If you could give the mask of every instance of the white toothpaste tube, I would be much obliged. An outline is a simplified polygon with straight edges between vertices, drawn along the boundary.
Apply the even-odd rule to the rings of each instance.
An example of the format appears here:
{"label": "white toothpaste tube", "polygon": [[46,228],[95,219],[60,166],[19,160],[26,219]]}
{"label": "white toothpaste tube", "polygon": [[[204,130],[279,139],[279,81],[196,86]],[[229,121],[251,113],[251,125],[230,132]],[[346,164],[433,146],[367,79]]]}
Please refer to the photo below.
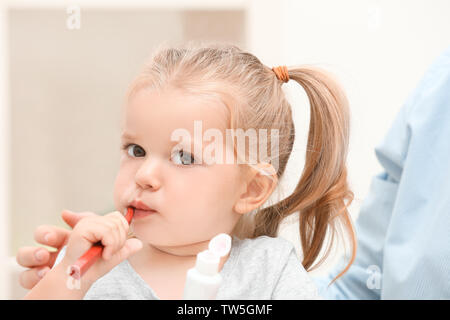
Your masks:
{"label": "white toothpaste tube", "polygon": [[221,257],[226,256],[229,252],[231,248],[231,238],[228,234],[222,233],[210,240],[209,249],[198,253],[195,266],[187,271],[186,280],[184,291],[183,299],[190,300],[213,300],[216,298],[218,290],[222,282],[222,278],[218,270]]}

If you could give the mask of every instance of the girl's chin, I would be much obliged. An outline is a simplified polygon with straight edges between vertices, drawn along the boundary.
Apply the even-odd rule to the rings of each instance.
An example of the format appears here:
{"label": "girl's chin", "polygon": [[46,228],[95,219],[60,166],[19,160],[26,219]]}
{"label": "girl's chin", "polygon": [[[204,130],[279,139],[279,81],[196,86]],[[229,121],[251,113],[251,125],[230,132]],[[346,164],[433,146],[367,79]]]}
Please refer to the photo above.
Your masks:
{"label": "girl's chin", "polygon": [[170,251],[176,248],[191,246],[194,242],[186,241],[176,241],[172,238],[168,238],[168,234],[163,232],[159,230],[154,232],[148,228],[144,228],[134,227],[132,231],[133,235],[137,238],[142,241],[144,245],[148,245],[154,247],[160,251],[168,253],[173,253]]}

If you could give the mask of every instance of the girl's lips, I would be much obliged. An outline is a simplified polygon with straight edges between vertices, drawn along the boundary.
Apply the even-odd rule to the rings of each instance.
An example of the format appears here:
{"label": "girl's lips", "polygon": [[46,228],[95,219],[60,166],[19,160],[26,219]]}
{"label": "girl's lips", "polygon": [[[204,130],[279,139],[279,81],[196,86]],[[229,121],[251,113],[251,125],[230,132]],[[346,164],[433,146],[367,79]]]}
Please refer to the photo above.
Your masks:
{"label": "girl's lips", "polygon": [[155,210],[145,210],[134,208],[134,214],[133,219],[138,219],[146,217],[154,214],[157,213]]}
{"label": "girl's lips", "polygon": [[152,208],[148,206],[143,202],[140,200],[137,199],[133,201],[128,205],[135,208],[136,209],[152,211],[157,211]]}

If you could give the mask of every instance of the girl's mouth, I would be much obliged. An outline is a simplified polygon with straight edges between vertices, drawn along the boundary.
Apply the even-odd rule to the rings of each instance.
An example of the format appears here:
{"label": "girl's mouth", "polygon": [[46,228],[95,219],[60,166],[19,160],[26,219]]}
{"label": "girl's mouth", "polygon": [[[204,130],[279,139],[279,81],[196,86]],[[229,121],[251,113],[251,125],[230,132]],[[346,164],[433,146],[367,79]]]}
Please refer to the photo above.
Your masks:
{"label": "girl's mouth", "polygon": [[139,199],[136,199],[130,203],[129,206],[131,206],[134,210],[134,219],[139,219],[147,217],[157,213],[157,211],[152,208]]}
{"label": "girl's mouth", "polygon": [[133,207],[134,209],[134,214],[133,219],[139,219],[147,217],[152,215],[158,212],[154,210],[148,210],[140,209]]}

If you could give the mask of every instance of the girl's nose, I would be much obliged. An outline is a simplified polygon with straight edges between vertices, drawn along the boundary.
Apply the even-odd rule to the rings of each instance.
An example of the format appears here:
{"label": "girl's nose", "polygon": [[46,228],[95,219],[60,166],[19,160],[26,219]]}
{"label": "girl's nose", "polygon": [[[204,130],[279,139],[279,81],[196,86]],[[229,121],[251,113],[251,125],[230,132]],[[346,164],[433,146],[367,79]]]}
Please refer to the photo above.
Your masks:
{"label": "girl's nose", "polygon": [[160,188],[161,164],[159,160],[153,157],[148,157],[142,164],[138,170],[135,177],[136,182],[141,188],[145,189],[150,188],[156,190]]}

